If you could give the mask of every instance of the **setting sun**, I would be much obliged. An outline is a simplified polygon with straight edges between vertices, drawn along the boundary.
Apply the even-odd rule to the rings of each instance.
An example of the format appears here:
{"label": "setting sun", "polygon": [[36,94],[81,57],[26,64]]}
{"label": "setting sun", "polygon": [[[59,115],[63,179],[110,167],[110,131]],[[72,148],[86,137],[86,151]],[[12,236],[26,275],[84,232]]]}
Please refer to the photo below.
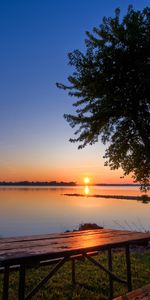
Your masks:
{"label": "setting sun", "polygon": [[89,184],[90,180],[88,177],[85,177],[84,179],[84,183],[87,184]]}

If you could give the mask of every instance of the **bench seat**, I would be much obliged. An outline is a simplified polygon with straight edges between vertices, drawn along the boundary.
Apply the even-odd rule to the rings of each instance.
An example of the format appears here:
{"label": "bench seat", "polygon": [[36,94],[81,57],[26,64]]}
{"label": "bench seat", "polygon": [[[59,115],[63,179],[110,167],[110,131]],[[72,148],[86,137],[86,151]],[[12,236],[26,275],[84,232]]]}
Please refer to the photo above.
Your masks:
{"label": "bench seat", "polygon": [[120,296],[114,299],[115,300],[150,300],[150,284],[144,286],[143,287],[132,291],[127,293],[128,294],[124,294],[123,296]]}

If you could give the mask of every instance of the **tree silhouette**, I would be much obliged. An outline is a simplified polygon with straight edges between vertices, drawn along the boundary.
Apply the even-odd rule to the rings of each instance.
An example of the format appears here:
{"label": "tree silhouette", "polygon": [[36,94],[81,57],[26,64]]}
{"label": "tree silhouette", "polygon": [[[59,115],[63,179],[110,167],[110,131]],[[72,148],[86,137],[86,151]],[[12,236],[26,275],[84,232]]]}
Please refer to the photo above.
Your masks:
{"label": "tree silhouette", "polygon": [[120,9],[115,9],[115,17],[104,17],[102,23],[98,28],[94,28],[92,33],[86,32],[87,37],[85,41],[86,47],[85,54],[78,50],[68,54],[69,60],[69,64],[75,69],[72,75],[68,77],[69,86],[57,82],[58,87],[68,91],[68,94],[77,100],[72,104],[76,108],[74,114],[65,114],[64,116],[72,127],[78,127],[74,134],[77,136],[69,141],[74,142],[79,142],[79,148],[83,148],[88,144],[94,144],[100,137],[104,144],[108,143],[104,158],[106,159],[105,165],[109,165],[112,170],[122,168],[125,176],[131,173],[135,181],[141,183],[143,189],[148,187],[150,176],[150,8],[146,8],[141,11],[135,11],[130,4],[126,15],[120,20]]}

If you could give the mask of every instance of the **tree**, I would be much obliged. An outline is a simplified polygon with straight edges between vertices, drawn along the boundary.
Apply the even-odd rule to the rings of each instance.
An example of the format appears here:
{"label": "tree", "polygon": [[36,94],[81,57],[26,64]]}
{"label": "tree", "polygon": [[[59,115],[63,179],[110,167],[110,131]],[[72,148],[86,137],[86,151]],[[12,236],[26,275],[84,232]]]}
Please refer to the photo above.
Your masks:
{"label": "tree", "polygon": [[126,14],[121,20],[119,8],[115,10],[115,17],[104,17],[102,23],[98,28],[94,28],[92,33],[86,32],[87,37],[85,41],[86,47],[85,54],[78,50],[68,54],[69,60],[69,64],[75,68],[75,70],[72,75],[68,77],[69,87],[63,84],[57,83],[58,87],[68,91],[68,94],[77,100],[72,104],[76,109],[74,114],[65,114],[64,117],[72,127],[78,127],[74,134],[77,136],[69,141],[73,142],[79,142],[79,148],[83,148],[88,144],[92,145],[97,142],[100,136],[103,143],[108,145],[104,157],[106,160],[105,165],[109,165],[112,170],[122,168],[125,176],[131,173],[135,181],[141,183],[143,189],[147,188],[150,180],[150,8],[146,8],[141,11],[136,11],[130,5]]}

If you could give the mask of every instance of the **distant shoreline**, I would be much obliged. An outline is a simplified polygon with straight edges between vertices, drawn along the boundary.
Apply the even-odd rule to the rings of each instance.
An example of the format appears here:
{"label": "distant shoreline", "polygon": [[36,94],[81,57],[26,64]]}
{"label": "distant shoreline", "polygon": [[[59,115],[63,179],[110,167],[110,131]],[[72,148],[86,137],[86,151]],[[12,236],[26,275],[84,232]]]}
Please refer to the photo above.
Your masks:
{"label": "distant shoreline", "polygon": [[22,181],[18,182],[0,182],[0,186],[34,186],[32,187],[37,186],[76,186],[76,183],[74,182],[58,182],[54,181],[50,182],[31,182],[25,181]]}
{"label": "distant shoreline", "polygon": [[[75,187],[86,186],[83,184],[78,184],[75,182],[66,182],[60,181],[62,182],[53,181],[47,182],[43,182],[35,181],[37,182],[25,181],[11,182],[1,181],[0,184],[0,186],[70,186]],[[100,183],[96,183],[91,185],[90,184],[87,186],[107,186],[122,186],[120,187],[127,186],[140,187],[140,184],[118,184]]]}

